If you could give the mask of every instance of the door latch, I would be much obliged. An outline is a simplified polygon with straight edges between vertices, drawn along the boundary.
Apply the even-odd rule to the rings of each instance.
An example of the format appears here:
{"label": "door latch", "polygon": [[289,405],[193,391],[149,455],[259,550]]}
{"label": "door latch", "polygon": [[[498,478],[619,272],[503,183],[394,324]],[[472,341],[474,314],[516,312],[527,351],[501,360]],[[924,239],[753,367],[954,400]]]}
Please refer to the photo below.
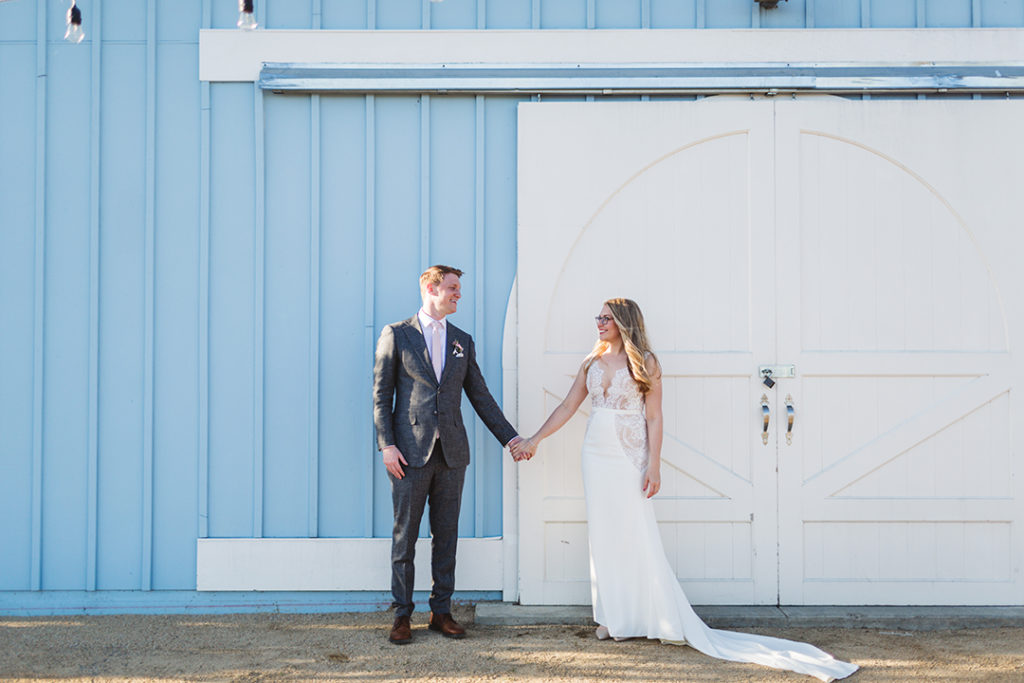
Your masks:
{"label": "door latch", "polygon": [[776,384],[775,379],[784,378],[791,378],[795,377],[795,365],[765,365],[759,366],[759,375],[762,379],[763,384],[770,389]]}

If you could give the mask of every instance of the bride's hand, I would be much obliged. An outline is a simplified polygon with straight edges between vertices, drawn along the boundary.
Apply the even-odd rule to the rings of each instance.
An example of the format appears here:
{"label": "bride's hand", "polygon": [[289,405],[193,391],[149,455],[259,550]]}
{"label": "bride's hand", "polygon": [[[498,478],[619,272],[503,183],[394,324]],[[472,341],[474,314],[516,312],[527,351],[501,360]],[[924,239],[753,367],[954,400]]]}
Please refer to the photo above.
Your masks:
{"label": "bride's hand", "polygon": [[517,445],[517,450],[515,454],[517,461],[527,460],[531,459],[536,452],[538,441],[535,436],[520,441]]}
{"label": "bride's hand", "polygon": [[649,467],[646,473],[642,490],[647,493],[647,498],[651,498],[659,491],[661,486],[660,477],[660,470]]}
{"label": "bride's hand", "polygon": [[536,443],[533,439],[521,438],[521,437],[511,442],[510,447],[514,461],[519,462],[523,460],[528,460],[532,457],[536,450]]}

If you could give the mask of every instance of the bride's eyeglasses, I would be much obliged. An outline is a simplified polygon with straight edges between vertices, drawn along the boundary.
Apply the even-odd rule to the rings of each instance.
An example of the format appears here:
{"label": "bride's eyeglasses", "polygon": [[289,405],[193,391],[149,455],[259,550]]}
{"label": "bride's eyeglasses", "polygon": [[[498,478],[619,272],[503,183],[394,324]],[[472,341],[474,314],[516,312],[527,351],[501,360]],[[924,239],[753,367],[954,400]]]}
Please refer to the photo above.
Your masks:
{"label": "bride's eyeglasses", "polygon": [[597,315],[599,316],[595,316],[595,321],[600,325],[605,325],[614,321],[613,317],[609,316],[601,315]]}

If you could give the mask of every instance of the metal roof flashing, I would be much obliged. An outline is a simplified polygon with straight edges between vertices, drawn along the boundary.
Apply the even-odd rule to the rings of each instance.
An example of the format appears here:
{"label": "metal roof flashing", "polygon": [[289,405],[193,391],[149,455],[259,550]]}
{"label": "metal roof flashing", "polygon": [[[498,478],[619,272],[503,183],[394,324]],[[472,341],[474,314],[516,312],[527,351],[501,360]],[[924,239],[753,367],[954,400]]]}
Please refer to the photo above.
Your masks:
{"label": "metal roof flashing", "polygon": [[871,93],[939,93],[1024,92],[1024,62],[1006,64],[954,63],[861,64],[837,63],[537,64],[330,64],[264,62],[257,83],[260,89],[280,93],[331,93],[540,94],[614,95],[751,93],[772,94],[807,92],[842,94]]}

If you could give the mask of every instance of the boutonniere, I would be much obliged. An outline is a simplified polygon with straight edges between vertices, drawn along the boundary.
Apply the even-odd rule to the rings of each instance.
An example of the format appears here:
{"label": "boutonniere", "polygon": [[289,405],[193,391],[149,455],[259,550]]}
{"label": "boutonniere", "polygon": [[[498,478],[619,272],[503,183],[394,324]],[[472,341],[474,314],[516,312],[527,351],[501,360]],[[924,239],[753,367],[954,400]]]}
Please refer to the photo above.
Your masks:
{"label": "boutonniere", "polygon": [[462,358],[464,355],[463,348],[457,339],[452,344],[453,350],[452,355],[456,358]]}

